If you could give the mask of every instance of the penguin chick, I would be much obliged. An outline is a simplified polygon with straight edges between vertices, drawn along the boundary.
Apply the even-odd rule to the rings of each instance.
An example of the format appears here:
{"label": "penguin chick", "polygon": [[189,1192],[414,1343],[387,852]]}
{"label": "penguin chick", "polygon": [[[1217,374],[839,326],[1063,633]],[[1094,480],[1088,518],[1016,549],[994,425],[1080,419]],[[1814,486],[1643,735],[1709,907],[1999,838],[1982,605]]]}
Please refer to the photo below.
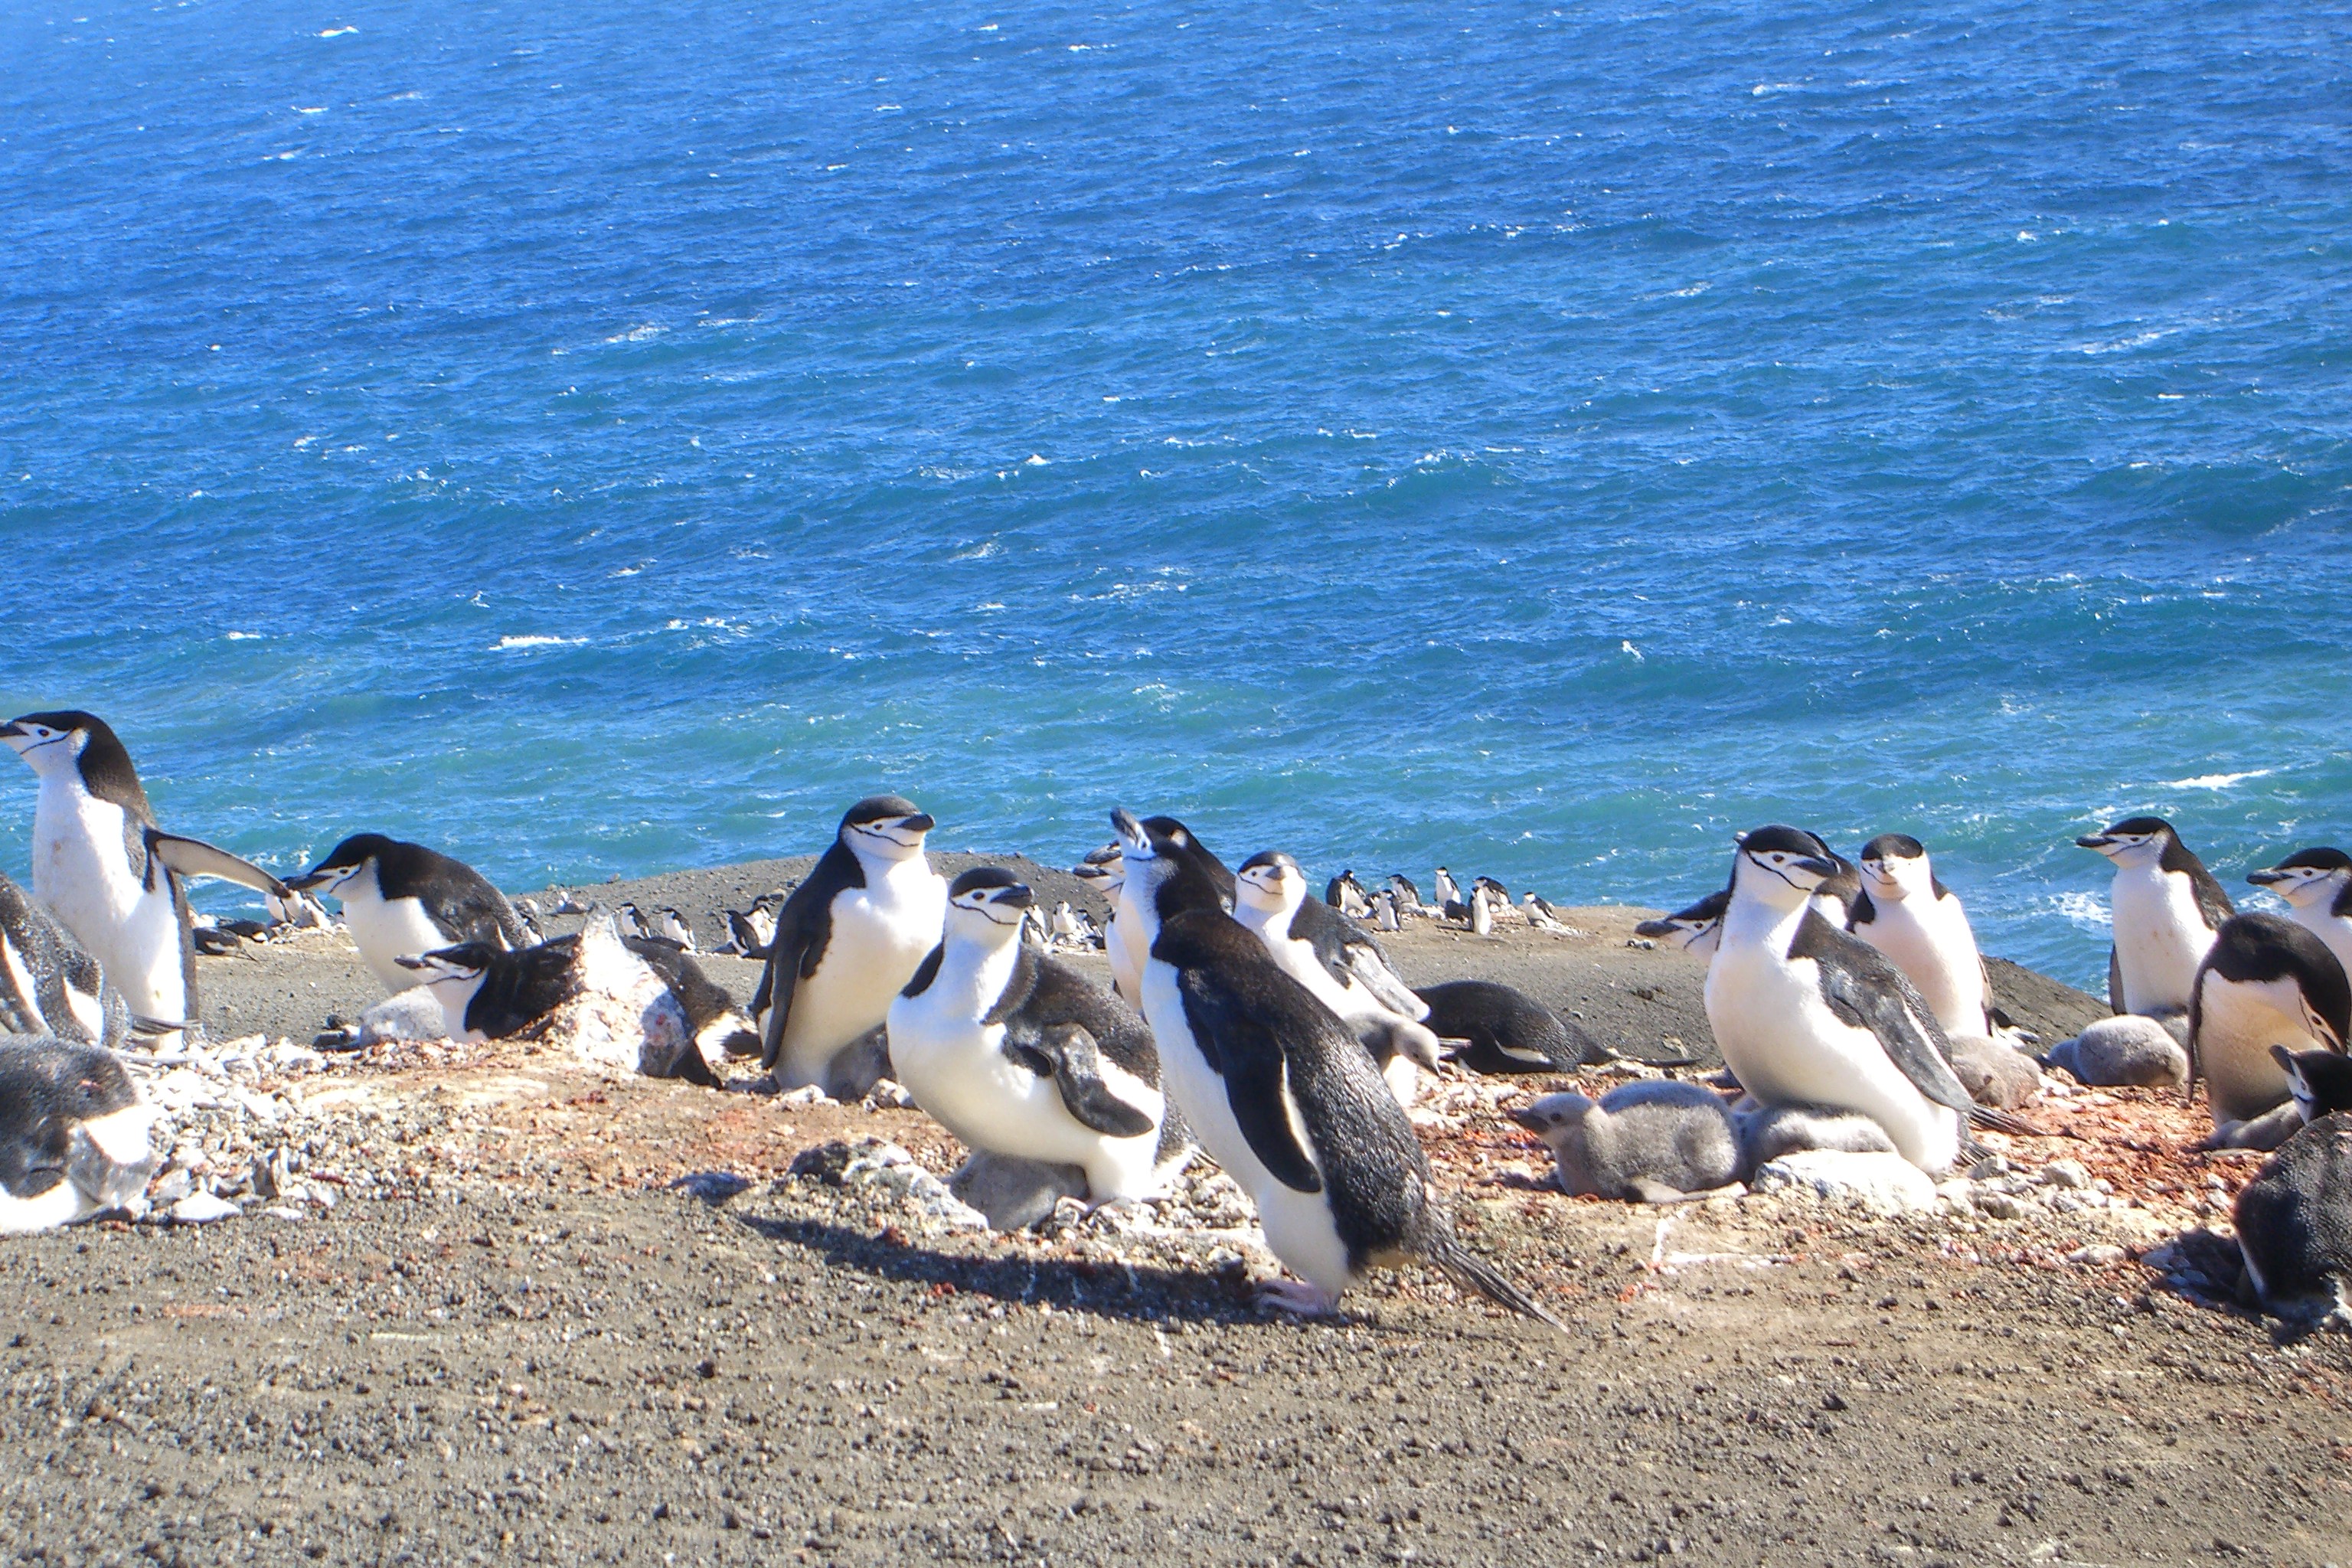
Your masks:
{"label": "penguin chick", "polygon": [[1484,980],[1463,980],[1422,988],[1418,994],[1429,1010],[1424,1022],[1442,1040],[1465,1042],[1454,1048],[1456,1062],[1484,1075],[1569,1071],[1582,1064],[1609,1060],[1609,1055],[1580,1028],[1511,986]]}
{"label": "penguin chick", "polygon": [[2158,1021],[2133,1014],[2096,1020],[2074,1038],[2060,1041],[2046,1055],[2051,1067],[2065,1071],[2084,1086],[2185,1089],[2189,1079],[2189,1059],[2184,1045]]}
{"label": "penguin chick", "polygon": [[1654,1203],[1680,1202],[1726,1186],[1738,1179],[1742,1157],[1738,1129],[1724,1099],[1702,1086],[1664,1079],[1635,1081],[1609,1091],[1598,1103],[1574,1091],[1549,1094],[1509,1113],[1516,1122],[1537,1134],[1554,1153],[1559,1184],[1570,1194]]}
{"label": "penguin chick", "polygon": [[1740,1179],[1748,1180],[1760,1166],[1784,1154],[1811,1151],[1860,1153],[1899,1152],[1883,1127],[1868,1116],[1834,1108],[1803,1105],[1783,1105],[1759,1108],[1738,1115],[1742,1153]]}
{"label": "penguin chick", "polygon": [[2265,1310],[2287,1320],[2352,1324],[2352,1113],[2324,1116],[2291,1136],[2240,1193],[2233,1206],[2233,1221],[2242,1259],[2247,1290]]}
{"label": "penguin chick", "polygon": [[1956,1035],[1948,1037],[1948,1059],[1955,1075],[1977,1104],[2004,1110],[2016,1110],[2041,1090],[2041,1076],[2032,1059],[2016,1049],[1985,1035]]}

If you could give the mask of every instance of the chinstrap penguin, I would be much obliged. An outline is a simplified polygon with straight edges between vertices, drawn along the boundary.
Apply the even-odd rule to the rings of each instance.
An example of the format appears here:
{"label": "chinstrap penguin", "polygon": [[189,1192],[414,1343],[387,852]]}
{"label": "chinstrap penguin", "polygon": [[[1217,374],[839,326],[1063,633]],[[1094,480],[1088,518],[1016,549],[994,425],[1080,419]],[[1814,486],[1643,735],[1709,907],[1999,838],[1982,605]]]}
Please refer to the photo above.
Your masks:
{"label": "chinstrap penguin", "polygon": [[103,721],[79,710],[30,713],[0,727],[0,735],[39,778],[33,834],[33,892],[98,962],[107,982],[123,995],[136,1032],[169,1041],[195,1026],[197,1002],[193,921],[182,879],[217,877],[284,899],[291,890],[273,875],[210,844],[162,831],[126,748]]}
{"label": "chinstrap penguin", "polygon": [[2340,1111],[2352,1111],[2352,1058],[2323,1047],[2293,1052],[2284,1046],[2273,1046],[2271,1053],[2288,1080],[2291,1097],[2305,1124]]}
{"label": "chinstrap penguin", "polygon": [[750,1025],[727,994],[675,945],[657,939],[625,935],[609,915],[602,927],[515,951],[483,942],[462,943],[400,960],[443,1007],[449,1038],[476,1044],[520,1035],[598,981],[588,968],[599,961],[595,943],[615,944],[655,975],[678,1006],[688,1044],[674,1061],[662,1064],[656,1076],[672,1076],[707,1087],[722,1087],[708,1061],[713,1052],[749,1053]]}
{"label": "chinstrap penguin", "polygon": [[1426,1262],[1504,1305],[1560,1327],[1547,1310],[1460,1243],[1431,1183],[1426,1158],[1403,1111],[1363,1049],[1325,1005],[1279,967],[1263,942],[1226,912],[1213,880],[1171,837],[1118,810],[1112,817],[1127,852],[1122,925],[1131,914],[1148,943],[1142,983],[1143,1010],[1159,1047],[1163,1086],[1204,1150],[1254,1199],[1269,1247],[1305,1284],[1269,1283],[1263,1299],[1291,1311],[1326,1312],[1372,1268]]}
{"label": "chinstrap penguin", "polygon": [[1362,919],[1370,914],[1370,907],[1368,894],[1350,869],[1345,869],[1328,882],[1323,902],[1349,919]]}
{"label": "chinstrap penguin", "polygon": [[1838,861],[1816,836],[1775,825],[1744,836],[1736,861],[1732,894],[1705,991],[1709,1021],[1727,1065],[1749,1094],[1763,1105],[1806,1105],[1857,1111],[1879,1122],[1904,1158],[1933,1175],[1951,1171],[1967,1145],[1966,1119],[2006,1121],[1976,1106],[1952,1072],[1943,1033],[1918,992],[1881,952],[1832,924],[1811,902],[1815,889],[1838,872]]}
{"label": "chinstrap penguin", "polygon": [[2334,847],[2314,847],[2296,851],[2273,867],[2249,872],[2247,880],[2270,891],[2288,903],[2291,917],[2324,941],[2347,972],[2352,974],[2352,858]]}
{"label": "chinstrap penguin", "polygon": [[1679,1202],[1722,1189],[1741,1178],[1741,1144],[1736,1122],[1723,1097],[1700,1085],[1661,1079],[1628,1083],[1608,1092],[1597,1102],[1575,1091],[1549,1094],[1508,1113],[1514,1121],[1539,1137],[1555,1156],[1557,1182],[1568,1194],[1658,1204]]}
{"label": "chinstrap penguin", "polygon": [[1180,1121],[1167,1117],[1150,1031],[1127,1005],[1018,939],[1024,915],[1034,902],[1031,889],[1000,868],[967,869],[950,884],[943,936],[889,1008],[887,1030],[893,1076],[922,1108],[972,1151],[1084,1169],[1087,1198],[1098,1203],[1153,1195],[1187,1146]]}
{"label": "chinstrap penguin", "polygon": [[0,1039],[0,1233],[20,1233],[51,1228],[127,1205],[142,1195],[159,1162],[150,1149],[150,1130],[161,1110],[144,1101],[121,1059],[105,1048],[48,1037]]}
{"label": "chinstrap penguin", "polygon": [[2164,818],[2137,816],[2076,839],[2077,846],[2104,854],[2115,866],[2111,894],[2110,1005],[2117,1012],[2156,1016],[2187,1010],[2197,969],[2223,921],[2236,911],[2226,892]]}
{"label": "chinstrap penguin", "polygon": [[1291,857],[1281,851],[1264,851],[1248,858],[1236,873],[1234,917],[1262,941],[1283,971],[1306,987],[1364,1042],[1401,1104],[1410,1106],[1418,1092],[1418,1070],[1436,1070],[1440,1064],[1439,1037],[1422,1024],[1429,1006],[1398,977],[1374,938],[1307,891],[1307,878]]}
{"label": "chinstrap penguin", "polygon": [[[1125,847],[1122,844],[1118,898],[1107,945],[1115,989],[1123,1000],[1140,1010],[1140,982],[1150,940],[1140,921],[1130,917],[1139,895],[1128,886]],[[1217,893],[1223,908],[1230,911],[1237,897],[1234,875],[1179,821],[1165,816],[1142,819],[1142,827],[1167,845],[1164,853],[1197,868]]]}
{"label": "chinstrap penguin", "polygon": [[2280,1318],[2307,1323],[2318,1321],[2352,1327],[2352,1113],[2327,1114],[2294,1132],[2239,1194],[2231,1213],[2244,1270],[2241,1294]]}
{"label": "chinstrap penguin", "polygon": [[1849,930],[1884,953],[1913,982],[1948,1037],[1990,1037],[1992,1030],[1983,962],[1962,903],[1937,879],[1926,847],[1910,836],[1888,832],[1873,838],[1861,851],[1858,891],[1851,905]]}
{"label": "chinstrap penguin", "polygon": [[2247,913],[2225,921],[2196,973],[2189,1001],[2189,1056],[2193,1075],[2203,1078],[2214,1122],[2209,1147],[2274,1149],[2301,1124],[2286,1075],[2273,1053],[2273,1046],[2342,1052],[2352,1035],[2352,991],[2342,966],[2317,936],[2291,920],[2266,913]]}
{"label": "chinstrap penguin", "polygon": [[1421,988],[1417,994],[1429,1009],[1423,1022],[1444,1042],[1464,1042],[1453,1047],[1453,1060],[1482,1075],[1571,1071],[1581,1064],[1609,1059],[1607,1054],[1582,1030],[1517,989],[1495,981],[1462,980]]}
{"label": "chinstrap penguin", "polygon": [[1654,941],[1703,960],[1710,960],[1719,944],[1722,920],[1731,900],[1731,890],[1727,886],[1679,910],[1667,915],[1638,923],[1634,928],[1635,935]]}
{"label": "chinstrap penguin", "polygon": [[117,1047],[129,1032],[128,1010],[120,995],[106,984],[100,966],[64,926],[10,879],[0,874],[0,1034],[31,1037],[53,1037],[72,1042]]}
{"label": "chinstrap penguin", "polygon": [[940,939],[947,904],[947,884],[927,863],[923,842],[935,823],[911,802],[893,795],[862,799],[843,816],[834,843],[780,910],[766,967],[752,1009],[762,1034],[761,1063],[787,1090],[814,1084],[836,1099],[857,1100],[881,1077],[887,1059],[878,1036],[893,1000]]}
{"label": "chinstrap penguin", "polygon": [[396,840],[380,833],[363,833],[345,837],[308,871],[287,881],[298,892],[313,891],[340,900],[348,935],[387,991],[394,994],[419,984],[416,973],[397,961],[438,949],[473,942],[516,951],[531,944],[516,910],[489,880],[467,864],[422,845]]}

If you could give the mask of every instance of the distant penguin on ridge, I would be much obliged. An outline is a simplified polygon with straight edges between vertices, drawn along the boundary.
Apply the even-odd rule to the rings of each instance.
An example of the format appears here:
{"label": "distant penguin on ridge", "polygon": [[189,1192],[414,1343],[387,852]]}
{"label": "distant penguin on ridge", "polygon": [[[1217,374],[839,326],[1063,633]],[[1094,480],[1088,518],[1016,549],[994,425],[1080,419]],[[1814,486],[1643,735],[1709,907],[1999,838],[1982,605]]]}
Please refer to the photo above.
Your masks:
{"label": "distant penguin on ridge", "polygon": [[98,962],[106,979],[125,999],[136,1032],[168,1043],[196,1026],[197,997],[193,922],[182,879],[215,876],[284,899],[291,891],[272,874],[214,846],[161,830],[128,752],[106,722],[82,710],[29,713],[0,727],[0,737],[39,778],[33,830],[33,892]]}

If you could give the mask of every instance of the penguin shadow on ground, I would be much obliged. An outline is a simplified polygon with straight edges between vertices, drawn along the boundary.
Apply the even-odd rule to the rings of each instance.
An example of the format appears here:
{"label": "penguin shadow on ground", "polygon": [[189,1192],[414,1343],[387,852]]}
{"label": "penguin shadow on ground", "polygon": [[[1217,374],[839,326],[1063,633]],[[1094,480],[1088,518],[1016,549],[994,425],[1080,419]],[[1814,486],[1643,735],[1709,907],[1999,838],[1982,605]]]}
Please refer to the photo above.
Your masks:
{"label": "penguin shadow on ground", "polygon": [[2147,1255],[2142,1261],[2159,1272],[2154,1288],[2198,1308],[2264,1328],[2274,1348],[2289,1348],[2331,1329],[2331,1324],[2324,1318],[2298,1319],[2270,1317],[2243,1295],[2243,1259],[2235,1238],[2201,1227],[2181,1233]]}
{"label": "penguin shadow on ground", "polygon": [[1203,1323],[1236,1323],[1258,1321],[1245,1272],[1238,1264],[1214,1273],[1173,1269],[1151,1264],[1056,1258],[960,1256],[926,1247],[893,1226],[877,1234],[824,1220],[732,1214],[728,1216],[768,1241],[811,1253],[825,1267],[921,1288],[933,1295],[969,1294],[1013,1305],[1049,1304],[1055,1310],[1130,1321],[1178,1320]]}

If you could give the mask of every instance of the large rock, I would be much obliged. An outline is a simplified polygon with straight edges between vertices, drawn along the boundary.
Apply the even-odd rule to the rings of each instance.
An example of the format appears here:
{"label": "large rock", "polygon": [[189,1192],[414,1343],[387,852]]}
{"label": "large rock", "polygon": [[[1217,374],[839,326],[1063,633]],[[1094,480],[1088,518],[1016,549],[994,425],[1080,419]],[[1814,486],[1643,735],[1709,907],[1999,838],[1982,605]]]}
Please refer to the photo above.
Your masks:
{"label": "large rock", "polygon": [[1880,1214],[1897,1214],[1931,1207],[1937,1201],[1936,1184],[1923,1171],[1894,1153],[1811,1150],[1781,1155],[1759,1167],[1751,1184],[1757,1192],[1800,1192],[1826,1201],[1860,1206]]}
{"label": "large rock", "polygon": [[2005,959],[1989,956],[1984,959],[1994,1005],[2018,1027],[2032,1033],[2039,1042],[2052,1042],[2075,1036],[2095,1021],[2108,1016],[2111,1010],[2105,1000]]}

